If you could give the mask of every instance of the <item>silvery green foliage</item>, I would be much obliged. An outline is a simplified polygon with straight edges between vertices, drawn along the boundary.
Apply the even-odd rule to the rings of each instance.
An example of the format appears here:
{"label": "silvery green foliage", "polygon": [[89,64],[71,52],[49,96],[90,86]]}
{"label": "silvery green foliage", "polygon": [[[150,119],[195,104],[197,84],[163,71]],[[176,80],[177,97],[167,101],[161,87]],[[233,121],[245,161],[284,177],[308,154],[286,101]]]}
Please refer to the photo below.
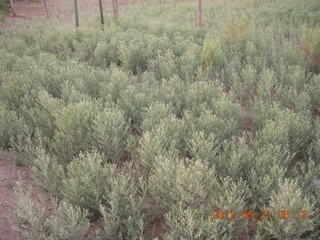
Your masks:
{"label": "silvery green foliage", "polygon": [[219,183],[215,171],[199,161],[187,163],[181,160],[170,160],[166,158],[159,158],[155,167],[154,175],[150,176],[150,191],[152,195],[161,208],[160,210],[165,212],[166,224],[169,230],[165,236],[166,239],[225,239],[229,239],[237,235],[237,232],[244,228],[245,224],[227,219],[222,220],[218,219],[211,219],[212,213],[214,209],[222,210],[229,209],[234,209],[238,211],[245,208],[245,201],[249,193],[247,186],[243,181],[234,182],[228,178],[221,179],[223,183]]}
{"label": "silvery green foliage", "polygon": [[8,110],[4,105],[0,104],[0,147],[6,148],[10,147],[10,139],[15,139],[20,135],[24,133],[27,127],[22,119],[18,117],[16,113],[13,111]]}
{"label": "silvery green foliage", "polygon": [[14,161],[16,165],[25,166],[32,166],[32,162],[36,155],[35,154],[35,148],[33,140],[32,140],[30,131],[26,131],[14,138],[11,138],[11,147],[12,145],[11,151],[15,153],[13,157]]}
{"label": "silvery green foliage", "polygon": [[186,108],[186,96],[185,92],[187,91],[187,87],[184,81],[181,80],[178,76],[174,75],[169,79],[163,79],[160,83],[159,89],[156,92],[157,99],[160,101],[173,106],[174,112],[177,116],[182,116],[183,112]]}
{"label": "silvery green foliage", "polygon": [[123,113],[117,109],[104,109],[96,115],[93,124],[93,144],[104,156],[105,160],[110,162],[117,163],[126,149],[128,138],[130,133],[128,124],[125,120]]}
{"label": "silvery green foliage", "polygon": [[205,133],[206,135],[213,134],[221,141],[223,141],[231,137],[232,136],[237,134],[237,123],[235,120],[231,119],[225,119],[221,118],[216,114],[212,111],[208,110],[205,110],[197,117],[190,116],[187,112],[186,117],[188,121],[192,124],[192,130],[195,131],[201,131]]}
{"label": "silvery green foliage", "polygon": [[17,205],[15,212],[18,219],[18,230],[28,239],[43,240],[47,239],[54,240],[62,239],[79,240],[83,239],[89,228],[88,212],[72,205],[64,201],[58,202],[55,199],[52,203],[52,212],[48,213],[45,201],[41,200],[36,203],[32,196],[32,188],[30,187],[25,188],[21,182],[18,182],[15,188],[15,194]]}
{"label": "silvery green foliage", "polygon": [[[274,216],[270,219],[266,219],[262,226],[262,227],[274,237],[281,239],[301,239],[301,235],[307,231],[313,230],[314,224],[313,219],[315,211],[314,205],[309,198],[303,196],[301,189],[298,186],[297,182],[293,180],[285,179],[280,185],[278,191],[274,191],[271,195],[271,199],[267,207],[270,212],[275,215],[280,211],[287,211],[291,216],[287,219],[282,219],[278,217]],[[305,210],[307,214],[304,219],[300,218],[305,214],[301,212]]]}
{"label": "silvery green foliage", "polygon": [[60,157],[67,161],[73,156],[80,153],[80,151],[86,151],[92,149],[92,145],[91,144],[92,140],[93,128],[93,122],[98,112],[99,106],[93,101],[81,101],[81,102],[70,104],[62,109],[56,117],[55,126],[54,142],[53,144],[55,153]]}
{"label": "silvery green foliage", "polygon": [[136,182],[133,178],[126,174],[119,174],[109,181],[110,187],[107,191],[106,196],[106,201],[104,205],[100,205],[100,212],[102,215],[102,227],[99,235],[99,239],[104,240],[119,239],[117,240],[133,239],[140,240],[144,239],[143,235],[144,229],[144,214],[143,212],[145,201],[144,191],[145,185],[141,182],[142,178]]}
{"label": "silvery green foliage", "polygon": [[155,159],[155,165],[152,171],[152,173],[149,179],[149,187],[151,195],[156,201],[159,207],[165,211],[169,211],[173,204],[182,203],[186,206],[189,206],[193,208],[197,208],[202,211],[208,211],[203,204],[208,201],[212,201],[211,197],[214,191],[217,190],[217,181],[214,169],[209,168],[199,160],[194,162],[190,161],[187,165],[182,159],[171,159],[167,157],[160,156]]}
{"label": "silvery green foliage", "polygon": [[15,214],[18,219],[18,231],[22,233],[27,239],[43,240],[46,239],[45,228],[44,223],[46,219],[46,211],[45,206],[41,205],[36,205],[32,198],[31,199],[32,190],[29,185],[27,189],[20,181],[15,188],[15,197],[16,203]]}
{"label": "silvery green foliage", "polygon": [[51,156],[45,152],[45,150],[41,148],[36,148],[38,149],[34,149],[34,153],[35,157],[32,161],[31,164],[32,168],[31,169],[33,174],[33,178],[45,188],[49,191],[53,193],[57,193],[60,194],[62,181],[65,177],[63,166],[58,163],[56,158],[55,156]]}
{"label": "silvery green foliage", "polygon": [[88,210],[84,210],[65,201],[58,202],[54,206],[54,214],[47,219],[45,223],[47,229],[48,235],[48,239],[53,239],[51,240],[60,239],[80,240],[85,239],[85,237],[90,225],[88,218]]}
{"label": "silvery green foliage", "polygon": [[106,79],[109,80],[102,83],[101,84],[100,94],[102,98],[107,100],[109,104],[109,101],[116,103],[117,103],[119,99],[122,92],[124,91],[132,84],[130,79],[127,73],[120,69],[113,66],[111,66],[110,69],[110,79]]}
{"label": "silvery green foliage", "polygon": [[171,105],[159,102],[154,102],[148,107],[144,116],[144,119],[141,126],[142,131],[150,131],[156,128],[161,123],[163,119],[169,117],[172,113],[173,110],[172,109],[173,107]]}
{"label": "silvery green foliage", "polygon": [[175,57],[171,49],[168,51],[163,53],[159,52],[155,59],[153,59],[149,62],[148,66],[148,70],[154,73],[155,76],[157,80],[168,79],[169,79],[176,73],[177,67],[175,61]]}
{"label": "silvery green foliage", "polygon": [[139,142],[139,146],[137,150],[137,158],[144,174],[148,175],[153,168],[155,163],[156,156],[163,156],[178,157],[179,151],[174,147],[178,145],[177,139],[174,134],[170,139],[167,135],[164,128],[159,127],[152,132],[145,132]]}
{"label": "silvery green foliage", "polygon": [[135,129],[139,130],[141,124],[143,120],[143,117],[145,110],[149,105],[152,100],[152,98],[148,92],[142,92],[136,87],[130,86],[120,94],[119,102],[119,106],[121,110],[123,110],[125,117],[127,121],[131,122],[131,123]]}
{"label": "silvery green foliage", "polygon": [[252,161],[252,165],[248,170],[248,181],[254,192],[255,205],[258,207],[270,199],[270,192],[278,187],[279,183],[284,179],[286,172],[293,158],[289,151],[281,146],[277,145],[270,144],[262,147],[257,151]]}
{"label": "silvery green foliage", "polygon": [[79,206],[90,211],[90,214],[94,214],[98,212],[99,206],[104,200],[109,193],[112,180],[115,174],[115,167],[112,165],[104,162],[102,157],[100,153],[94,152],[90,152],[88,153],[82,153],[69,164],[67,168],[67,172],[66,176],[62,181],[61,187],[61,191],[62,197],[72,204]]}

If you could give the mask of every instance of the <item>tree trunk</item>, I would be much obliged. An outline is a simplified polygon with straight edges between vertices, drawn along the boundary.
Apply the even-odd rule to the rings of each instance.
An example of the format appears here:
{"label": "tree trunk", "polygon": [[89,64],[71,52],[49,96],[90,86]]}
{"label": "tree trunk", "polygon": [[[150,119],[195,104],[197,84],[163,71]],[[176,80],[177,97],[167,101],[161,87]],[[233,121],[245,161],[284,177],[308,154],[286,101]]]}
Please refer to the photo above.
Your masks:
{"label": "tree trunk", "polygon": [[116,0],[112,0],[113,12],[113,16],[116,20],[118,17],[118,1]]}
{"label": "tree trunk", "polygon": [[197,24],[199,28],[202,28],[203,26],[203,13],[202,4],[202,0],[198,0],[198,24]]}
{"label": "tree trunk", "polygon": [[13,16],[16,16],[15,8],[13,0],[10,0],[10,5],[12,12]]}

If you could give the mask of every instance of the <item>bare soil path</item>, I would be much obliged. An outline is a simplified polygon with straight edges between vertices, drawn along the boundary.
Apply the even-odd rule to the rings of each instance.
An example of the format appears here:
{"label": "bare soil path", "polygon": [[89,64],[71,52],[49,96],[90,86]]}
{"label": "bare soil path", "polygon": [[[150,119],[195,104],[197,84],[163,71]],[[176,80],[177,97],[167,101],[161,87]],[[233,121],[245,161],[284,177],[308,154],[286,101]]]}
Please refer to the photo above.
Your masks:
{"label": "bare soil path", "polygon": [[15,182],[19,180],[19,174],[24,181],[30,182],[31,178],[29,173],[26,168],[20,167],[16,167],[11,160],[11,155],[7,152],[0,151],[0,240],[19,240],[23,238],[14,230],[15,223],[13,213],[15,203],[13,187],[15,186]]}
{"label": "bare soil path", "polygon": [[44,189],[33,181],[30,169],[26,167],[19,167],[14,164],[11,153],[3,151],[0,151],[0,240],[25,240],[16,230],[17,223],[14,216],[15,200],[14,191],[14,187],[17,181],[22,181],[22,183],[27,185],[32,186],[33,192],[32,194],[36,196],[35,197],[39,195],[46,196],[47,200],[50,199]]}

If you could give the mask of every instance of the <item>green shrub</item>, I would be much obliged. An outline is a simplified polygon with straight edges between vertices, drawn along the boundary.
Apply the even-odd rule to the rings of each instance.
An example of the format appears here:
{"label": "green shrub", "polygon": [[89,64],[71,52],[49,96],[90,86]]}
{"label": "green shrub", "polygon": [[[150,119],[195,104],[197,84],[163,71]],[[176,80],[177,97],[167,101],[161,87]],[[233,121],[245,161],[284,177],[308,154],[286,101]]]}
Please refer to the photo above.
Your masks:
{"label": "green shrub", "polygon": [[216,100],[220,99],[222,95],[222,90],[221,86],[214,84],[216,83],[199,81],[199,82],[192,83],[186,90],[185,102],[186,106],[187,109],[197,116],[200,114],[202,109],[212,109],[214,105]]}
{"label": "green shrub", "polygon": [[31,169],[33,174],[33,178],[50,192],[60,195],[61,193],[61,186],[62,182],[65,177],[64,169],[63,169],[62,165],[58,164],[57,159],[54,158],[54,156],[51,156],[44,151],[46,150],[42,149],[39,148],[35,150],[35,157],[32,161],[31,164],[32,168]]}
{"label": "green shrub", "polygon": [[22,235],[28,239],[42,240],[46,239],[45,228],[44,222],[45,222],[47,216],[46,209],[44,205],[37,205],[34,201],[31,196],[32,190],[30,186],[25,188],[20,181],[15,188],[15,197],[16,203],[15,214],[18,219],[18,231],[22,233]]}
{"label": "green shrub", "polygon": [[207,110],[200,114],[199,118],[194,118],[190,116],[187,116],[187,118],[192,124],[192,130],[195,131],[202,131],[207,134],[211,134],[213,133],[216,137],[218,139],[221,141],[225,140],[229,138],[237,133],[237,122],[232,119],[229,120],[227,119],[220,118],[211,111]]}
{"label": "green shrub", "polygon": [[309,63],[309,66],[310,70],[319,73],[320,69],[320,29],[304,29],[303,33],[301,35],[301,48],[304,52],[306,57],[306,59]]}
{"label": "green shrub", "polygon": [[160,209],[165,212],[168,212],[174,204],[180,203],[184,206],[189,206],[198,210],[201,206],[201,211],[208,211],[208,209],[204,210],[205,206],[202,205],[209,203],[205,201],[212,201],[209,196],[212,196],[213,192],[217,190],[217,183],[214,170],[207,167],[207,165],[203,164],[199,161],[191,162],[187,165],[183,160],[175,159],[170,159],[166,157],[159,156],[157,158],[149,180],[149,188],[151,196],[154,198]]}
{"label": "green shrub", "polygon": [[[302,193],[296,182],[293,180],[284,179],[286,180],[280,184],[279,190],[272,193],[271,198],[268,209],[273,216],[272,219],[265,219],[262,228],[265,230],[273,237],[281,239],[301,239],[302,235],[303,234],[308,231],[313,230],[314,225],[313,223],[314,207],[312,202],[307,198],[302,196]],[[288,219],[282,219],[275,215],[280,211],[287,211],[290,216]],[[303,211],[306,211],[307,215],[305,218],[298,218],[304,216]]]}
{"label": "green shrub", "polygon": [[88,101],[82,101],[82,102],[71,104],[60,110],[59,114],[56,117],[55,126],[56,126],[55,130],[53,147],[55,152],[57,156],[68,162],[72,156],[76,155],[80,153],[80,151],[86,151],[92,149],[92,144],[93,122],[96,116],[98,111],[98,107],[95,101],[86,102]]}
{"label": "green shrub", "polygon": [[201,68],[201,64],[199,61],[200,56],[201,52],[201,47],[197,44],[189,44],[192,46],[188,46],[188,47],[184,52],[177,60],[178,69],[178,73],[177,73],[180,78],[187,82],[191,82],[202,79],[203,73],[203,72]]}
{"label": "green shrub", "polygon": [[169,104],[173,107],[173,111],[176,115],[181,117],[186,107],[186,98],[185,93],[188,89],[186,84],[180,78],[175,75],[169,79],[163,79],[160,84],[159,89],[156,93],[157,99],[159,101]]}
{"label": "green shrub", "polygon": [[251,161],[251,166],[248,175],[248,183],[251,187],[255,193],[254,198],[254,202],[255,207],[260,207],[268,201],[270,197],[270,192],[278,188],[279,183],[284,179],[287,170],[293,158],[288,149],[281,146],[282,145],[269,144],[258,149],[255,156]]}
{"label": "green shrub", "polygon": [[98,42],[94,50],[93,54],[95,58],[94,63],[96,65],[103,67],[109,67],[111,63],[119,63],[119,53],[117,47],[117,40],[115,37],[114,39],[110,39],[108,42],[104,41],[102,41]]}
{"label": "green shrub", "polygon": [[126,73],[120,69],[113,66],[111,66],[110,69],[110,77],[109,81],[105,81],[105,82],[101,84],[100,94],[102,98],[113,102],[116,103],[118,102],[121,95],[132,83],[130,78],[127,73]]}
{"label": "green shrub", "polygon": [[12,145],[11,151],[14,153],[13,158],[14,161],[17,166],[31,166],[34,159],[36,157],[35,152],[35,147],[30,131],[26,131],[14,138],[11,138],[11,147]]}
{"label": "green shrub", "polygon": [[206,66],[210,66],[213,65],[213,66],[221,64],[222,58],[223,57],[221,48],[220,43],[217,39],[210,38],[206,38],[203,44],[203,48],[201,56],[201,63]]}
{"label": "green shrub", "polygon": [[142,123],[141,128],[144,132],[146,131],[150,131],[157,128],[157,127],[161,122],[163,119],[169,117],[172,113],[172,106],[168,104],[165,104],[160,102],[157,102],[153,103],[148,107],[144,116],[144,119]]}
{"label": "green shrub", "polygon": [[220,166],[220,161],[217,155],[218,155],[220,148],[220,143],[219,141],[213,133],[209,134],[206,134],[202,131],[195,131],[192,135],[191,139],[189,139],[189,146],[190,152],[192,157],[196,159],[200,159],[214,166],[218,169],[222,169],[222,166]]}
{"label": "green shrub", "polygon": [[107,197],[106,206],[100,206],[100,211],[102,215],[102,227],[99,236],[101,240],[117,239],[121,240],[128,239],[135,239],[139,240],[143,239],[144,225],[144,215],[143,211],[144,207],[144,196],[139,193],[139,188],[144,187],[140,184],[137,184],[128,174],[119,174],[110,181],[111,191],[105,196]]}
{"label": "green shrub", "polygon": [[89,221],[87,218],[87,212],[77,207],[75,207],[64,201],[58,203],[55,199],[52,203],[52,212],[48,212],[44,201],[40,201],[39,203],[35,203],[34,199],[31,196],[32,191],[31,187],[25,188],[20,181],[15,188],[15,193],[17,205],[15,212],[19,222],[18,230],[28,239],[43,240],[48,239],[52,240],[59,239],[68,239],[73,240],[80,239],[84,239],[89,227]]}
{"label": "green shrub", "polygon": [[156,79],[161,80],[162,78],[169,79],[175,74],[177,69],[175,56],[171,50],[168,51],[163,53],[158,53],[158,55],[148,63],[148,70],[154,73]]}
{"label": "green shrub", "polygon": [[120,109],[124,111],[124,116],[125,114],[126,121],[130,122],[134,128],[134,129],[139,130],[141,126],[146,109],[150,104],[152,101],[152,96],[146,92],[143,92],[138,89],[134,87],[130,86],[125,91],[121,92],[119,101],[119,105]]}
{"label": "green shrub", "polygon": [[0,103],[0,127],[1,125],[0,132],[0,147],[7,148],[11,147],[10,140],[11,139],[15,139],[21,134],[26,131],[27,127],[22,119],[18,117],[16,113],[13,111],[8,110],[4,105]]}
{"label": "green shrub", "polygon": [[176,157],[178,154],[178,150],[173,147],[176,145],[176,139],[170,139],[170,143],[163,133],[163,129],[157,129],[155,134],[150,132],[145,132],[142,136],[139,142],[139,146],[137,150],[137,154],[136,158],[138,161],[144,175],[148,176],[154,167],[155,163],[156,156],[167,156]]}
{"label": "green shrub", "polygon": [[82,209],[78,207],[73,206],[69,203],[63,201],[54,205],[55,213],[44,223],[47,227],[48,235],[48,239],[63,239],[78,240],[85,239],[90,225],[88,218],[88,211]]}
{"label": "green shrub", "polygon": [[320,94],[319,96],[320,88],[320,78],[318,74],[317,76],[315,76],[311,79],[310,83],[307,87],[307,91],[309,96],[310,96],[311,100],[311,107],[314,114],[319,114],[320,112]]}
{"label": "green shrub", "polygon": [[103,154],[105,159],[109,162],[117,163],[121,158],[125,152],[129,137],[130,133],[129,128],[125,120],[122,112],[116,109],[105,109],[97,114],[93,122],[93,127],[94,145]]}
{"label": "green shrub", "polygon": [[136,74],[145,71],[147,68],[147,63],[151,53],[148,52],[148,49],[146,44],[144,40],[138,38],[134,38],[136,39],[133,39],[129,42],[124,42],[120,43],[118,48],[119,50],[120,60],[123,65],[126,69],[131,71]]}
{"label": "green shrub", "polygon": [[67,170],[66,178],[63,179],[61,187],[62,197],[74,205],[80,206],[81,208],[88,209],[91,216],[98,213],[99,205],[103,202],[105,198],[109,193],[112,179],[115,175],[115,167],[112,165],[103,162],[102,156],[96,152],[92,152],[90,153],[85,153],[81,154],[76,158],[68,165]]}
{"label": "green shrub", "polygon": [[[248,223],[226,219],[212,219],[208,212],[211,211],[204,212],[197,208],[185,208],[182,203],[174,204],[171,211],[165,215],[166,220],[169,230],[169,232],[165,234],[165,239],[236,239],[239,235],[241,231],[246,231],[248,228]],[[229,211],[227,209],[235,209],[236,212],[239,209],[244,209],[245,205],[244,204],[248,190],[246,186],[243,182],[235,183],[228,179],[224,179],[224,182],[221,187],[222,192],[215,196],[211,204],[217,207],[218,211]],[[213,207],[207,205],[208,209]]]}

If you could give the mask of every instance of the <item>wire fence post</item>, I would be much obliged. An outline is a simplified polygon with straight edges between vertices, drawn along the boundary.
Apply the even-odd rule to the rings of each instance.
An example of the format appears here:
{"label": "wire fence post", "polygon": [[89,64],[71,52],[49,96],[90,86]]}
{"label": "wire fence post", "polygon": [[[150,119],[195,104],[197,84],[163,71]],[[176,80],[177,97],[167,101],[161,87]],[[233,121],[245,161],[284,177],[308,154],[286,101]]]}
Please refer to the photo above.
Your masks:
{"label": "wire fence post", "polygon": [[102,27],[103,30],[104,23],[103,8],[102,0],[99,0],[99,4],[100,14],[100,19]]}
{"label": "wire fence post", "polygon": [[198,0],[198,24],[197,24],[199,28],[202,28],[203,26],[203,11],[202,4],[202,0]]}
{"label": "wire fence post", "polygon": [[76,27],[79,27],[79,20],[78,5],[78,1],[76,0],[74,0],[75,15],[75,21]]}
{"label": "wire fence post", "polygon": [[45,11],[47,18],[49,18],[48,8],[47,4],[47,0],[43,0],[43,3]]}

